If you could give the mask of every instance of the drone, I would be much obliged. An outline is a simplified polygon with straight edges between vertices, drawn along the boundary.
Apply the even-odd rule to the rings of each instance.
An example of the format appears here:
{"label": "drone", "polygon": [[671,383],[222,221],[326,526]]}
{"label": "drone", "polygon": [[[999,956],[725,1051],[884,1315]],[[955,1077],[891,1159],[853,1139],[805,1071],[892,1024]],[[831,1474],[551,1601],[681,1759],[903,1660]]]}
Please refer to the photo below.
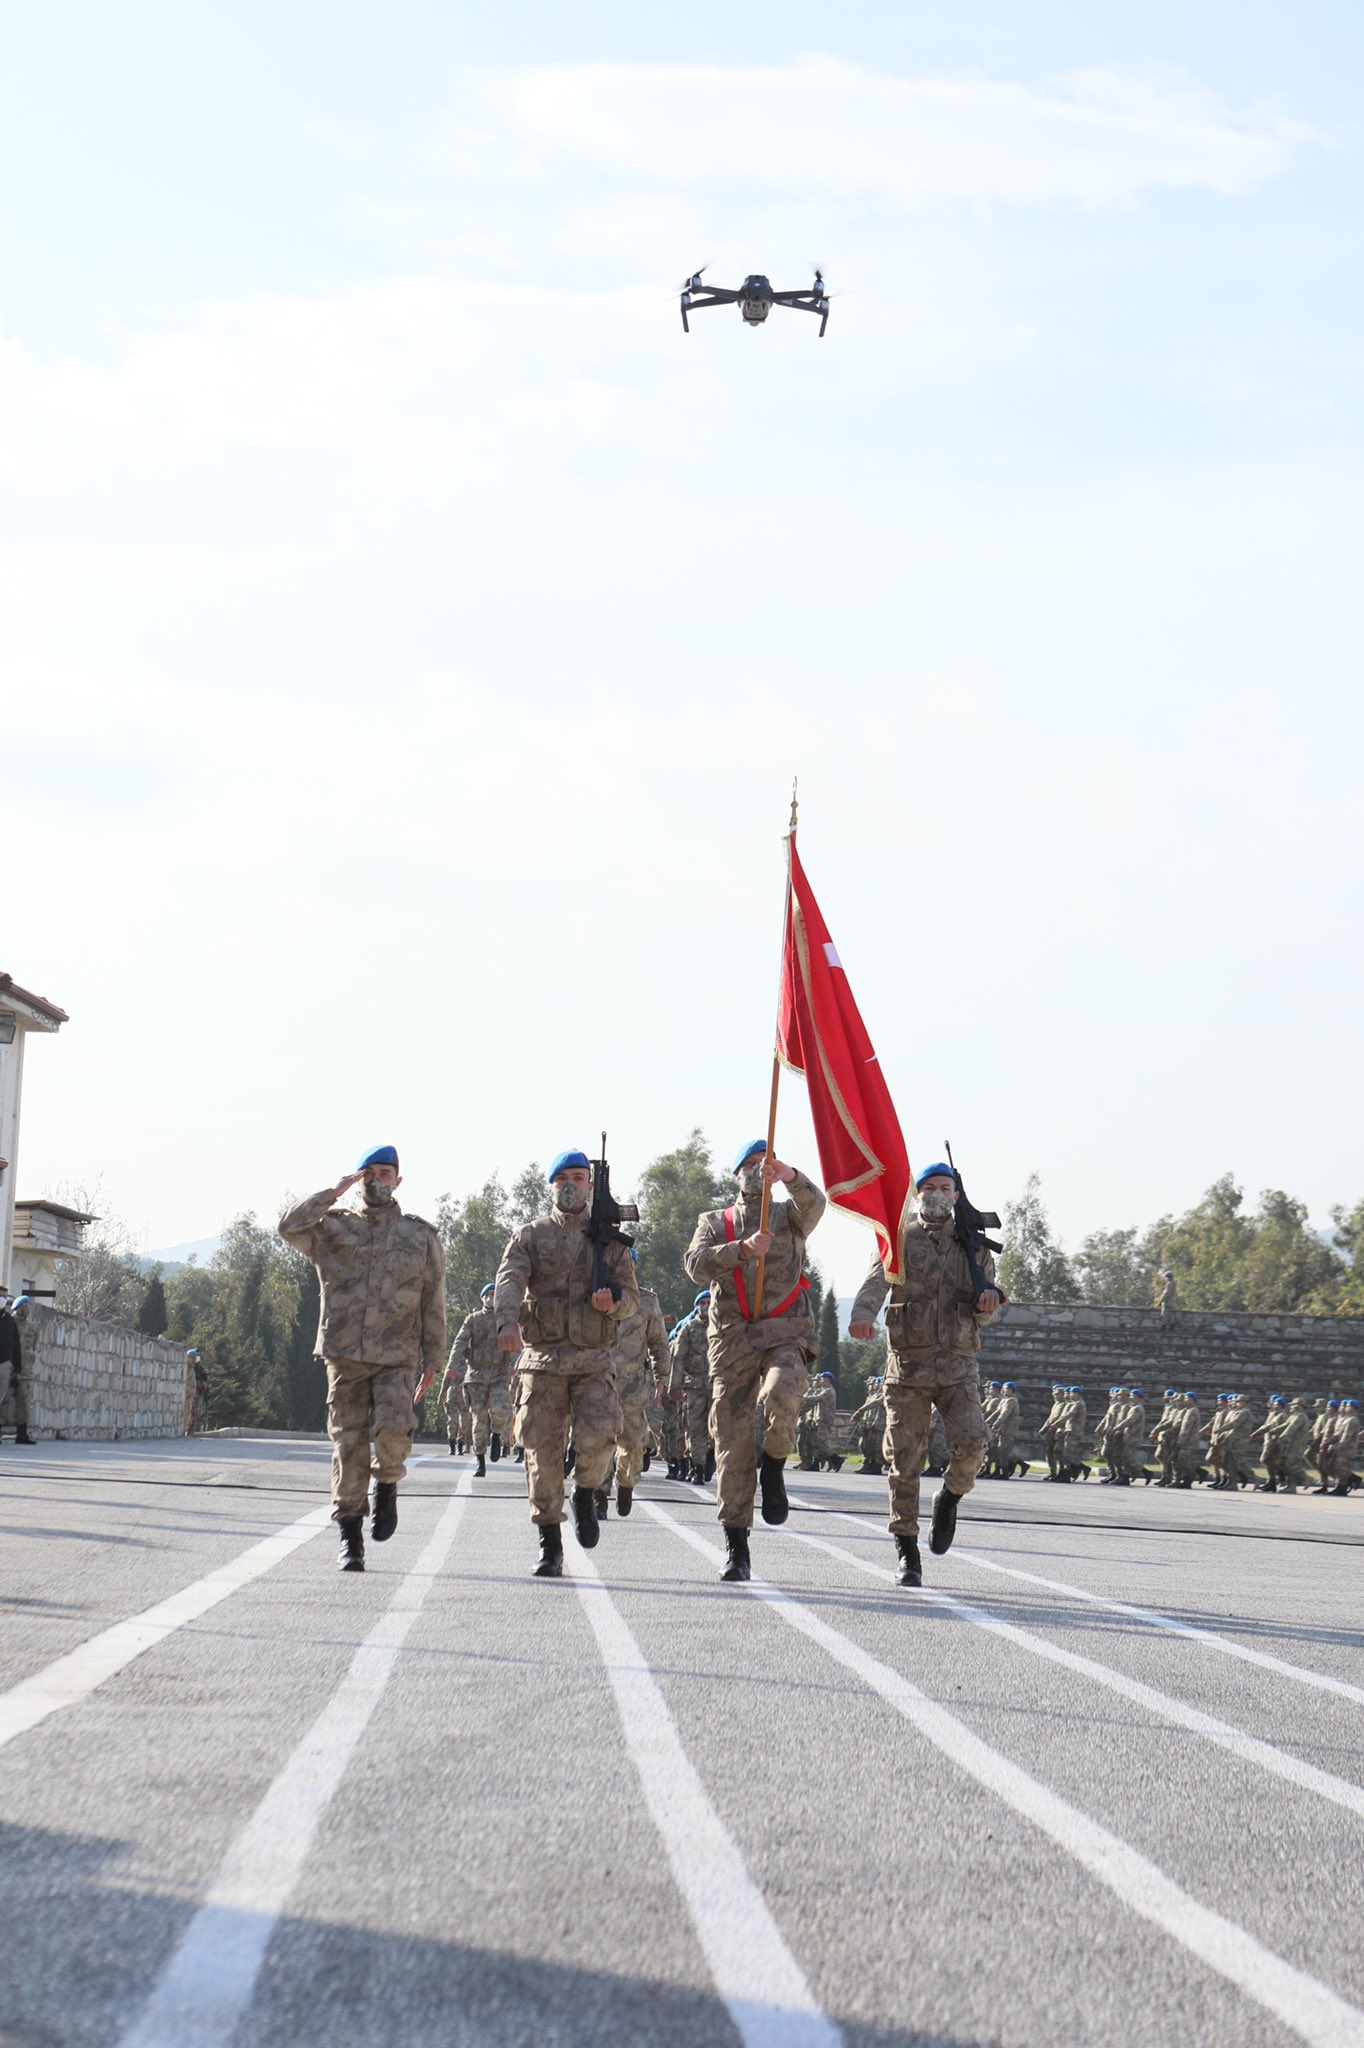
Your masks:
{"label": "drone", "polygon": [[753,328],[763,323],[774,305],[809,311],[820,316],[819,337],[823,337],[829,316],[830,302],[820,268],[816,268],[813,285],[803,290],[775,291],[766,276],[755,274],[746,277],[740,287],[732,289],[702,284],[704,265],[681,285],[680,309],[684,331],[689,332],[688,313],[717,305],[738,304],[744,322]]}

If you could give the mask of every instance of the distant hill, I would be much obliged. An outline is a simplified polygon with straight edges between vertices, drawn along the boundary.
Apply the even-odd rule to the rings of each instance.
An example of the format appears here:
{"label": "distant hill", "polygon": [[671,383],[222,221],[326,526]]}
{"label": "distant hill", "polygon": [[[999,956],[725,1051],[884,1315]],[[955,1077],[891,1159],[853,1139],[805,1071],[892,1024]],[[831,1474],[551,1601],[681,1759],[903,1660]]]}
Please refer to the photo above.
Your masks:
{"label": "distant hill", "polygon": [[206,1265],[218,1248],[221,1241],[220,1235],[183,1243],[171,1247],[151,1250],[138,1262],[145,1267],[160,1265],[168,1268],[187,1264],[191,1258],[195,1258],[200,1266]]}

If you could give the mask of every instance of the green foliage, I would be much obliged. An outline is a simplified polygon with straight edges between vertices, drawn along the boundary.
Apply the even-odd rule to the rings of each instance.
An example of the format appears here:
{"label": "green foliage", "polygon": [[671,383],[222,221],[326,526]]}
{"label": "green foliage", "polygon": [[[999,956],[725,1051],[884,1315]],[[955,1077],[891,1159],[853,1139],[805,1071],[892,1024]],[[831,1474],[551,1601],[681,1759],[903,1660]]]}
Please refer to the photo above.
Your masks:
{"label": "green foliage", "polygon": [[139,1310],[136,1328],[142,1334],[158,1338],[166,1332],[168,1316],[166,1295],[160,1267],[156,1267],[148,1279]]}
{"label": "green foliage", "polygon": [[1142,1247],[1150,1260],[1175,1272],[1181,1308],[1251,1312],[1350,1313],[1345,1294],[1351,1271],[1340,1251],[1325,1244],[1308,1226],[1306,1206],[1279,1190],[1264,1191],[1257,1211],[1245,1213],[1243,1193],[1229,1173],[1215,1182],[1198,1204],[1181,1218],[1164,1218],[1147,1232]]}
{"label": "green foliage", "polygon": [[1336,1313],[1357,1315],[1364,1314],[1364,1200],[1360,1200],[1349,1212],[1340,1204],[1331,1211],[1335,1226],[1334,1247],[1346,1265],[1336,1304]]}
{"label": "green foliage", "polygon": [[[445,1249],[447,1308],[452,1327],[480,1306],[482,1286],[495,1278],[500,1259],[513,1230],[526,1218],[516,1213],[515,1203],[496,1176],[475,1193],[460,1201],[443,1195],[437,1208],[436,1226]],[[543,1180],[537,1187],[543,1209]],[[526,1169],[519,1186],[534,1169]]]}
{"label": "green foliage", "polygon": [[1156,1269],[1141,1246],[1139,1230],[1133,1228],[1092,1232],[1082,1242],[1072,1262],[1081,1298],[1088,1303],[1117,1306],[1150,1307],[1154,1298]]}
{"label": "green foliage", "polygon": [[999,1279],[1008,1296],[1021,1302],[1052,1303],[1074,1302],[1080,1298],[1080,1288],[1068,1257],[1054,1238],[1040,1192],[1040,1177],[1034,1170],[1029,1176],[1020,1200],[1005,1207],[1004,1249],[999,1261]]}
{"label": "green foliage", "polygon": [[831,1291],[824,1296],[817,1323],[818,1345],[817,1369],[822,1372],[826,1370],[833,1374],[836,1386],[839,1378],[840,1354],[837,1301]]}
{"label": "green foliage", "polygon": [[867,1341],[845,1338],[840,1341],[837,1378],[839,1407],[846,1411],[855,1411],[867,1399],[866,1382],[868,1375],[883,1375],[885,1367],[885,1352],[882,1340],[876,1339]]}
{"label": "green foliage", "polygon": [[641,1176],[638,1197],[641,1219],[636,1231],[641,1279],[658,1293],[669,1327],[689,1310],[697,1290],[682,1264],[701,1212],[724,1206],[734,1198],[733,1182],[717,1170],[702,1132],[697,1128],[684,1144],[650,1162]]}

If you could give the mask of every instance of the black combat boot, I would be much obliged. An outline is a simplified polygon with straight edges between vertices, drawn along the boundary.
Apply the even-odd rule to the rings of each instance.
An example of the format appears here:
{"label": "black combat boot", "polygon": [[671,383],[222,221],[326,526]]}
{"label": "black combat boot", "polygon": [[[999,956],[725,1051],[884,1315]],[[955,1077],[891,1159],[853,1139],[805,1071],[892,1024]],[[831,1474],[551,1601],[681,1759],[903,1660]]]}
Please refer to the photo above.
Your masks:
{"label": "black combat boot", "polygon": [[922,1570],[919,1550],[916,1538],[912,1535],[896,1533],[894,1539],[899,1559],[898,1582],[903,1587],[920,1587],[922,1583]]}
{"label": "black combat boot", "polygon": [[16,1431],[15,1440],[16,1445],[33,1446],[36,1440],[31,1435],[26,1427],[21,1427]]}
{"label": "black combat boot", "polygon": [[944,1555],[951,1546],[955,1534],[959,1496],[945,1485],[940,1486],[934,1500],[930,1541],[930,1549],[934,1555]]}
{"label": "black combat boot", "polygon": [[633,1500],[633,1489],[622,1486],[618,1481],[616,1496],[617,1513],[623,1518],[628,1516],[631,1512]]}
{"label": "black combat boot", "polygon": [[375,1542],[383,1542],[389,1539],[395,1531],[398,1523],[396,1482],[375,1482],[371,1534]]}
{"label": "black combat boot", "polygon": [[558,1578],[563,1576],[563,1544],[560,1524],[542,1524],[539,1530],[540,1558],[531,1575]]}
{"label": "black combat boot", "polygon": [[457,1444],[452,1438],[449,1442],[449,1454],[453,1456],[458,1455]]}
{"label": "black combat boot", "polygon": [[518,1445],[514,1447],[513,1454],[514,1463],[524,1464],[525,1460],[525,1452],[522,1446]]}
{"label": "black combat boot", "polygon": [[1276,1479],[1268,1478],[1259,1484],[1256,1490],[1268,1493],[1272,1493],[1278,1491],[1278,1483]]}
{"label": "black combat boot", "polygon": [[784,1461],[764,1451],[761,1456],[759,1474],[762,1519],[770,1525],[780,1525],[788,1519],[789,1504],[785,1487],[783,1472]]}
{"label": "black combat boot", "polygon": [[349,1516],[339,1519],[338,1524],[341,1540],[338,1561],[339,1568],[344,1571],[361,1572],[365,1570],[363,1516]]}
{"label": "black combat boot", "polygon": [[600,1532],[596,1509],[596,1497],[592,1489],[574,1486],[572,1504],[577,1538],[582,1548],[591,1549],[597,1545]]}
{"label": "black combat boot", "polygon": [[844,1461],[842,1455],[836,1454],[832,1454],[827,1461],[829,1471],[835,1473],[841,1470]]}
{"label": "black combat boot", "polygon": [[714,1476],[716,1467],[716,1457],[714,1447],[710,1446],[705,1459],[702,1476],[702,1483],[710,1483]]}
{"label": "black combat boot", "polygon": [[646,1447],[643,1453],[642,1460],[642,1470],[645,1472],[649,1471],[651,1465],[653,1454],[651,1449]]}
{"label": "black combat boot", "polygon": [[745,1527],[726,1527],[724,1531],[726,1542],[726,1564],[720,1575],[724,1582],[748,1582],[751,1578],[751,1564],[749,1548],[749,1530]]}
{"label": "black combat boot", "polygon": [[609,1517],[610,1497],[608,1489],[603,1488],[594,1490],[594,1499],[598,1520],[605,1520]]}
{"label": "black combat boot", "polygon": [[490,1451],[490,1461],[495,1464],[501,1459],[503,1451],[502,1439],[499,1433],[495,1432],[491,1434]]}
{"label": "black combat boot", "polygon": [[484,1453],[479,1453],[477,1457],[477,1461],[473,1477],[486,1477],[486,1459]]}

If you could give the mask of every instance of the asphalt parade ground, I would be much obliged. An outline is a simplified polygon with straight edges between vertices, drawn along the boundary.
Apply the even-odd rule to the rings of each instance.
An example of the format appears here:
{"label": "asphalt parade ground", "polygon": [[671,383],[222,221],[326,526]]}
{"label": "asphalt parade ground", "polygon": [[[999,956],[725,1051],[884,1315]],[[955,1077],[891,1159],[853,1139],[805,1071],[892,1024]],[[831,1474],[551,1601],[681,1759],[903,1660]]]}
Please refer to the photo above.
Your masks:
{"label": "asphalt parade ground", "polygon": [[521,1467],[503,1463],[475,1482],[471,1461],[423,1444],[400,1494],[400,1528],[359,1577],[337,1572],[320,1440],[206,1439],[169,1444],[3,1446],[0,1461],[0,2041],[28,2048],[413,2048],[430,2043],[906,2048],[910,2045],[1364,2044],[1364,1651],[1360,1501],[981,1483],[919,1594],[895,1586],[882,1480],[794,1475],[790,1523],[754,1532],[752,1585],[721,1585],[722,1545],[709,1492],[646,1475],[629,1521],[609,1519],[592,1554],[566,1535],[567,1577],[537,1582]]}

